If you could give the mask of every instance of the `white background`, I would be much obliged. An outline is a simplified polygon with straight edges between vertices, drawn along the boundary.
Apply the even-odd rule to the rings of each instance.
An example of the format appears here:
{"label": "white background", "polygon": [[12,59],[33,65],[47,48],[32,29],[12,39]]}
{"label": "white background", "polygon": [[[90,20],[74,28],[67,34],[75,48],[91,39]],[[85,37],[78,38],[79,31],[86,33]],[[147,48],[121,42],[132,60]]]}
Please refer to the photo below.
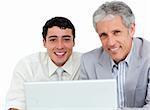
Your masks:
{"label": "white background", "polygon": [[[93,12],[106,0],[0,0],[0,57],[0,110],[3,110],[5,105],[5,99],[10,83],[13,69],[17,62],[23,57],[32,53],[40,51],[45,51],[42,42],[42,27],[49,18],[56,16],[64,16],[68,18],[72,21],[75,26],[76,30],[76,44],[74,48],[75,51],[86,52],[98,47],[101,45],[100,41],[93,27],[92,22],[92,18]],[[132,9],[135,14],[136,18],[136,31],[135,36],[145,37],[144,38],[150,41],[150,30],[149,32],[150,26],[150,0],[124,0]]]}

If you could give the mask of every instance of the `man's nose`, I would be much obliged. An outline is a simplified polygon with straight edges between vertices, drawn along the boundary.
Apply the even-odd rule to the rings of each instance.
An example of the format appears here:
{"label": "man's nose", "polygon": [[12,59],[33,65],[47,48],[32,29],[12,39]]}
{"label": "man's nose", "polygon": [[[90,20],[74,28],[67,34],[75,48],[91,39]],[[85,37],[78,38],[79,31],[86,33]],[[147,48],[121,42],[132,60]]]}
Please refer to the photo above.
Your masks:
{"label": "man's nose", "polygon": [[115,43],[116,42],[114,36],[109,36],[108,39],[107,43],[109,46],[113,46]]}
{"label": "man's nose", "polygon": [[64,47],[64,42],[62,40],[58,40],[57,45],[57,49],[63,49]]}

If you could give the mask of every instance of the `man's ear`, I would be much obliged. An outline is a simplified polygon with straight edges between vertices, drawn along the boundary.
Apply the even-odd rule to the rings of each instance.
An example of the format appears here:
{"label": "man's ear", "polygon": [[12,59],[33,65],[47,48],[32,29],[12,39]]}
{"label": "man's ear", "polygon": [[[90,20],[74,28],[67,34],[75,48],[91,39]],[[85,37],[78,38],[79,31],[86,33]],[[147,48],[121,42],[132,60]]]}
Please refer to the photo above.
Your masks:
{"label": "man's ear", "polygon": [[74,38],[73,45],[74,47],[75,45],[75,40]]}
{"label": "man's ear", "polygon": [[129,33],[132,38],[133,37],[135,32],[135,23],[132,23],[131,28],[130,26]]}
{"label": "man's ear", "polygon": [[43,44],[44,48],[46,45],[46,41],[47,40],[43,39]]}

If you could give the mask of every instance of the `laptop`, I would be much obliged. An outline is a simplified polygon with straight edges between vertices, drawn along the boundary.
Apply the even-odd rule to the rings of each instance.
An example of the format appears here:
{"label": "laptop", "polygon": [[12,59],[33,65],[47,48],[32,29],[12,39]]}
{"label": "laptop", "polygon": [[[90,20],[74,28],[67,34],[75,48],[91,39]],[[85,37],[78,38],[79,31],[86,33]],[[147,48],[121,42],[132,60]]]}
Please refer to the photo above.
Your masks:
{"label": "laptop", "polygon": [[40,82],[26,82],[25,85],[26,108],[26,110],[115,110],[117,107],[117,93],[116,80],[112,79],[109,79],[105,80],[84,80],[64,81],[60,81]]}

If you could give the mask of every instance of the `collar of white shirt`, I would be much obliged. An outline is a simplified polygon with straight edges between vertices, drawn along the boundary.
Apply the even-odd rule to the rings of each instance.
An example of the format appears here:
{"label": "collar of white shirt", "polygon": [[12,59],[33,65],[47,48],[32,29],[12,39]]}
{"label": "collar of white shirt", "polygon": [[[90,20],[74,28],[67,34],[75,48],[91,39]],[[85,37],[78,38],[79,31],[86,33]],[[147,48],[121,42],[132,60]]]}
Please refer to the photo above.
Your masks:
{"label": "collar of white shirt", "polygon": [[[73,70],[72,72],[71,62],[72,63],[73,63],[72,60],[72,54],[69,59],[67,61],[61,68],[62,68],[70,75],[72,75]],[[53,62],[49,57],[48,61],[49,75],[50,78],[55,72],[58,67],[57,65],[53,63]]]}

